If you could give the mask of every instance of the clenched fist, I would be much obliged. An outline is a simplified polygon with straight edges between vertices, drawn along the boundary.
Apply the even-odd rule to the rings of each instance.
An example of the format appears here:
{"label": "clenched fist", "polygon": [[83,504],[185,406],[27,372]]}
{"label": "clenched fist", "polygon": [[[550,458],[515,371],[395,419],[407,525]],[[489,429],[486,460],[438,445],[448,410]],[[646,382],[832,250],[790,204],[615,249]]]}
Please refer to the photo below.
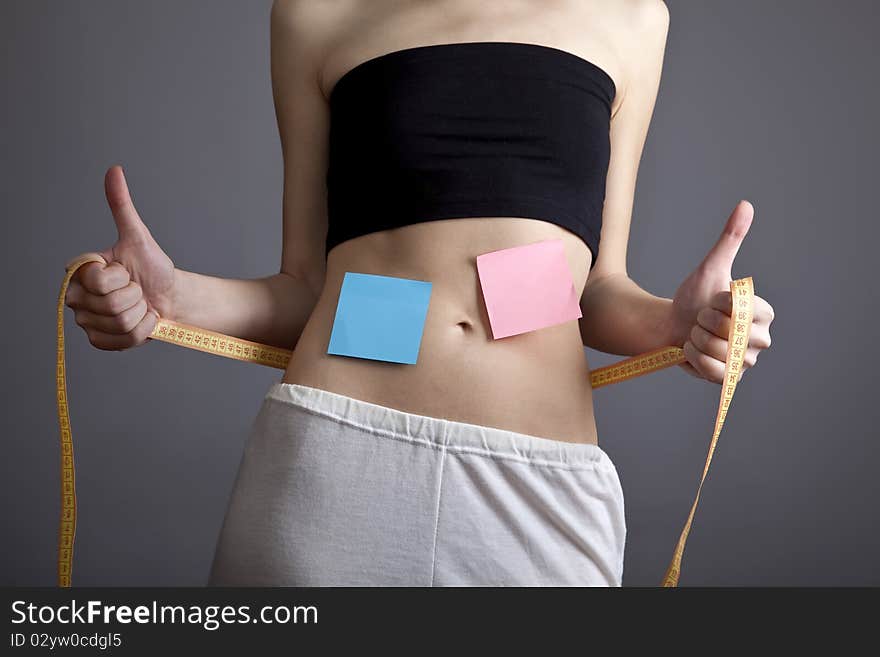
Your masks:
{"label": "clenched fist", "polygon": [[[678,365],[689,374],[719,384],[723,383],[732,308],[732,299],[729,288],[734,260],[753,220],[754,208],[748,201],[742,200],[733,210],[719,239],[698,266],[681,284],[674,295],[670,318],[671,332],[675,341],[671,344],[682,344],[686,361]],[[771,346],[770,326],[775,317],[775,309],[764,299],[754,294],[754,311],[748,346],[744,354],[743,369],[739,374],[740,380],[746,370],[755,366],[759,354]]]}
{"label": "clenched fist", "polygon": [[119,165],[110,168],[105,175],[105,194],[117,228],[118,238],[115,244],[107,250],[98,252],[108,263],[88,263],[78,270],[71,281],[65,299],[66,305],[74,310],[76,323],[84,329],[91,344],[99,349],[122,350],[144,343],[153,330],[159,316],[170,318],[173,314],[175,267],[171,260],[155,241],[133,205],[122,169]]}

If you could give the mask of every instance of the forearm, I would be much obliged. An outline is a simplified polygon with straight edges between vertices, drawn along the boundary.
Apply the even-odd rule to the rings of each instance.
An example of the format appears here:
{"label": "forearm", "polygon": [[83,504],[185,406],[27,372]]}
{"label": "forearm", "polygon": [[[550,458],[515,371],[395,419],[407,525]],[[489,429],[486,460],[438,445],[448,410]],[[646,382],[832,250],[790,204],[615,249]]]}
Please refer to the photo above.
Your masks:
{"label": "forearm", "polygon": [[217,277],[176,269],[173,300],[169,319],[241,338],[289,349],[294,347],[317,301],[318,293],[302,279],[283,273],[257,279],[233,279]]}
{"label": "forearm", "polygon": [[579,323],[584,345],[599,351],[626,356],[640,354],[660,347],[673,345],[675,340],[668,328],[672,300],[653,295],[642,289],[625,274],[605,276],[589,284],[585,290],[582,302],[583,315]]}

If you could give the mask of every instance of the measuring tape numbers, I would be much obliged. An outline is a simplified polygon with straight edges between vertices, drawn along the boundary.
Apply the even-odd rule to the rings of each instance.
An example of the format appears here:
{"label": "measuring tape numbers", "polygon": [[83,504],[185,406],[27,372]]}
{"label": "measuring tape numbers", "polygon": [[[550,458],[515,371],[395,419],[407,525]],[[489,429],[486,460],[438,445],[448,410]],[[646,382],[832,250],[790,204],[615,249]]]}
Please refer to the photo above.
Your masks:
{"label": "measuring tape numbers", "polygon": [[[57,582],[59,587],[70,587],[77,515],[74,457],[66,379],[64,324],[65,297],[70,281],[80,267],[90,262],[107,263],[99,254],[89,253],[75,259],[67,265],[58,300],[57,313],[57,357],[56,386],[60,439],[61,471],[61,509],[58,536]],[[719,404],[712,437],[696,496],[674,550],[671,562],[662,579],[661,587],[674,587],[678,585],[683,554],[701,493],[725,418],[738,383],[749,338],[754,309],[754,290],[752,277],[730,281],[732,304],[727,354]],[[149,338],[225,357],[285,370],[291,356],[291,351],[160,318]],[[666,346],[590,371],[592,388],[598,388],[667,368],[687,361],[681,347]]]}

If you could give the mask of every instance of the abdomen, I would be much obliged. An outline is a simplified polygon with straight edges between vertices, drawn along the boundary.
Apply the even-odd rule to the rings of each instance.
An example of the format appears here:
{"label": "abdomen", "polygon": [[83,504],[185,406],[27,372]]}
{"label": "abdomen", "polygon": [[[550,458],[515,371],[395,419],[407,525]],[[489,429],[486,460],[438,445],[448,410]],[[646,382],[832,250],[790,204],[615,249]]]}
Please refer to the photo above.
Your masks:
{"label": "abdomen", "polygon": [[[364,235],[339,244],[329,253],[324,289],[296,347],[283,381],[307,385],[413,413],[510,430],[553,440],[597,443],[588,367],[577,320],[494,340],[476,268],[476,255],[555,238],[563,241],[578,300],[582,293],[591,264],[591,253],[580,237],[551,222],[525,218],[477,217],[429,221]],[[416,364],[403,364],[327,354],[328,346],[343,278],[346,271],[429,281],[433,284]]]}

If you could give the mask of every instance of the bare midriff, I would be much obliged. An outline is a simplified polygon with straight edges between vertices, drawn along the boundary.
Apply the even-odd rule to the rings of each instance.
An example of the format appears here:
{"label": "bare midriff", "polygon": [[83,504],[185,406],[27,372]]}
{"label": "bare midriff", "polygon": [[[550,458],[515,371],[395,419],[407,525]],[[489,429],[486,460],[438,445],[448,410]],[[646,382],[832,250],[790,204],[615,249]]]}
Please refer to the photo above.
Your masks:
{"label": "bare midriff", "polygon": [[[588,366],[577,320],[495,340],[492,334],[476,267],[476,255],[550,239],[562,239],[578,299],[584,289],[591,263],[591,253],[579,236],[549,221],[514,217],[476,217],[428,221],[360,236],[337,245],[328,255],[326,277],[323,290],[296,346],[282,381],[319,388],[406,412],[508,430],[550,440],[598,444]],[[327,349],[345,271],[429,281],[433,286],[416,364],[404,364],[328,354]]]}

